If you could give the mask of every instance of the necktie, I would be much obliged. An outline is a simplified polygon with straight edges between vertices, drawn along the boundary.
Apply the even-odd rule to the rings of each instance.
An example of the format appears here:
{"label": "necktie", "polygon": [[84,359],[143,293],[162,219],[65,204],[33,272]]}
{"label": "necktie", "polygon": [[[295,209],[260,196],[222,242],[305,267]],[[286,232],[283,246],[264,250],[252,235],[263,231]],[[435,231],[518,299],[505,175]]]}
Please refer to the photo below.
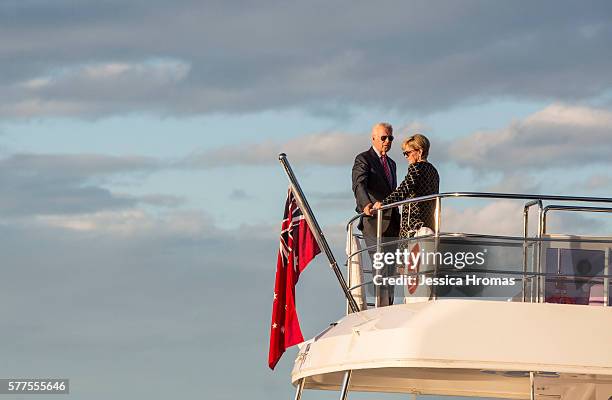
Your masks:
{"label": "necktie", "polygon": [[382,164],[384,169],[387,180],[390,186],[393,186],[391,175],[391,172],[387,162],[387,157],[386,155],[382,155],[380,158]]}

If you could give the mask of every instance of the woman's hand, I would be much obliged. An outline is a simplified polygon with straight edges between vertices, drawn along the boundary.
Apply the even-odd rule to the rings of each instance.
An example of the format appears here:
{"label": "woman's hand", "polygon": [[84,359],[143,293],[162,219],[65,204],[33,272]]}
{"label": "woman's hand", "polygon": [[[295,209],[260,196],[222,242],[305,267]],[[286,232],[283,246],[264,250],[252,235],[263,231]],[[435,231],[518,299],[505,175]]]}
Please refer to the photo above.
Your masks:
{"label": "woman's hand", "polygon": [[375,202],[372,208],[373,210],[377,210],[382,207],[382,203],[378,201],[379,202]]}

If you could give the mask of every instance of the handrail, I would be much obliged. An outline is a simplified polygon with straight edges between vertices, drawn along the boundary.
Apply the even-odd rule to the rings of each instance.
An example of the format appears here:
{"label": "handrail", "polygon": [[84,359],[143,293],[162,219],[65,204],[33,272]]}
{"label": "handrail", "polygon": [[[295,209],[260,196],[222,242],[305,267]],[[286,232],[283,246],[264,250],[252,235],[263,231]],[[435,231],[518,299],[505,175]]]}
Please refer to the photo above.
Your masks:
{"label": "handrail", "polygon": [[[382,206],[381,209],[384,210],[400,206],[406,204],[430,200],[434,200],[438,198],[482,198],[505,199],[528,200],[566,201],[590,202],[597,203],[612,203],[612,198],[576,196],[548,195],[541,195],[506,193],[482,192],[444,192],[430,195],[412,198]],[[348,231],[348,225],[361,217],[366,216],[366,213],[359,213],[351,218],[346,225]]]}
{"label": "handrail", "polygon": [[591,197],[577,196],[545,195],[516,194],[512,193],[469,192],[445,192],[447,193],[442,193],[418,197],[408,199],[382,206],[383,207],[379,208],[383,210],[400,206],[400,205],[429,200],[433,200],[437,198],[463,197],[468,198],[484,198],[505,199],[528,200],[568,201],[589,202],[595,202],[612,203],[612,198]]}
{"label": "handrail", "polygon": [[[543,278],[547,274],[541,271],[541,247],[543,242],[554,240],[558,242],[559,238],[549,238],[543,237],[546,231],[546,213],[551,210],[589,211],[598,212],[612,212],[612,208],[603,207],[571,206],[550,205],[543,208],[543,201],[602,203],[612,204],[612,198],[583,196],[550,195],[482,192],[446,192],[406,199],[382,206],[376,210],[377,226],[377,238],[375,246],[369,246],[356,252],[349,251],[348,260],[359,253],[369,250],[376,246],[376,251],[381,251],[382,247],[407,240],[403,239],[387,242],[383,245],[381,240],[382,234],[381,229],[382,211],[413,203],[436,200],[436,218],[434,235],[429,236],[438,242],[440,238],[459,237],[477,237],[512,240],[522,240],[525,247],[523,261],[523,276],[536,277],[536,301],[543,302]],[[482,235],[473,234],[440,232],[441,218],[441,201],[445,198],[468,198],[493,199],[528,200],[523,209],[523,223],[524,227],[523,237]],[[534,205],[538,205],[538,227],[537,236],[528,238],[528,209]],[[527,273],[527,247],[534,244],[538,247],[534,254],[536,258],[535,263],[536,272]],[[352,224],[360,218],[365,217],[366,213],[359,213],[351,218],[346,225],[346,229],[352,233]],[[609,242],[606,240],[592,240],[585,238],[575,239],[580,242]],[[377,287],[376,306],[380,299]],[[605,280],[608,280],[608,267],[606,264],[606,273]],[[523,295],[527,292],[526,286],[524,286]],[[566,241],[573,241],[569,237]],[[524,296],[523,301],[527,300]],[[606,286],[606,295],[608,291]]]}

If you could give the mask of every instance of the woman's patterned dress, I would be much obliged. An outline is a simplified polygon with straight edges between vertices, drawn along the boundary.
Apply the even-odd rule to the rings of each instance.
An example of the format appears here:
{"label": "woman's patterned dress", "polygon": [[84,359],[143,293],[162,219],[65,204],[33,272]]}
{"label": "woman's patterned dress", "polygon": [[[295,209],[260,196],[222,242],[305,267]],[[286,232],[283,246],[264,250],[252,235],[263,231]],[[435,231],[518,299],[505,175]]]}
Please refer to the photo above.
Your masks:
{"label": "woman's patterned dress", "polygon": [[[421,161],[409,165],[406,177],[394,191],[382,201],[383,206],[389,204],[410,198],[419,197],[439,193],[439,175],[435,167],[430,163],[426,161]],[[400,238],[409,238],[414,232],[422,227],[428,227],[433,230],[435,223],[435,200],[425,202],[413,203],[409,206],[404,204],[402,211],[400,233]]]}

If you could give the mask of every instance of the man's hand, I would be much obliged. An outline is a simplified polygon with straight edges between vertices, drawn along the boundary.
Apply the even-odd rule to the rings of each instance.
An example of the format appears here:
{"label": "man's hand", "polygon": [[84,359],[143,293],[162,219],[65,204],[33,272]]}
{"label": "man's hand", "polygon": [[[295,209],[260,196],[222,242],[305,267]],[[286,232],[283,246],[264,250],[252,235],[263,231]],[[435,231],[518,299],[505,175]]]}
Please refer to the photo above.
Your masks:
{"label": "man's hand", "polygon": [[373,210],[377,210],[382,207],[382,203],[378,201],[379,202],[374,203],[373,208],[372,206]]}
{"label": "man's hand", "polygon": [[372,210],[373,203],[368,203],[363,209],[364,214],[369,215],[367,216],[371,216],[373,215]]}

